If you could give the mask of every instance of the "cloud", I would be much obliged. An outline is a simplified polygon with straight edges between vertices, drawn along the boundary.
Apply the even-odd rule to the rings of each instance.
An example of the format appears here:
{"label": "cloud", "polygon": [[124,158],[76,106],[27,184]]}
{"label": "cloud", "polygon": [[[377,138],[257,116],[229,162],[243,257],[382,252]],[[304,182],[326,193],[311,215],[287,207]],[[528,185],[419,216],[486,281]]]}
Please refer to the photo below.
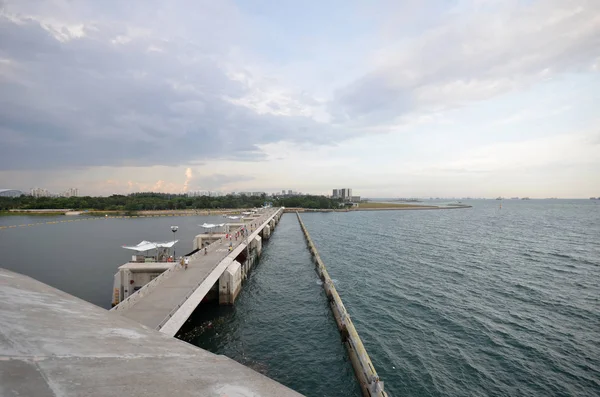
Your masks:
{"label": "cloud", "polygon": [[[323,143],[335,139],[332,126],[316,121],[302,107],[302,99],[295,99],[292,93],[282,94],[262,105],[265,99],[253,99],[252,88],[232,76],[228,52],[235,42],[235,34],[224,30],[235,29],[237,18],[235,13],[227,14],[228,5],[204,5],[202,16],[213,17],[224,23],[207,37],[202,36],[206,27],[194,29],[198,21],[179,29],[164,29],[189,19],[184,8],[159,7],[168,17],[163,27],[130,26],[141,19],[148,8],[135,1],[126,15],[116,14],[114,20],[90,19],[93,5],[73,7],[66,22],[57,21],[58,16],[31,15],[18,12],[19,3],[9,1],[0,15],[0,36],[10,38],[1,42],[0,53],[3,60],[0,79],[0,132],[4,143],[0,148],[0,169],[33,169],[78,166],[119,165],[175,165],[213,158],[262,158],[255,144],[285,140]],[[27,162],[19,160],[24,151],[30,154]],[[256,111],[263,107],[280,111]],[[239,63],[233,66],[247,74]],[[158,47],[162,51],[147,51]]]}
{"label": "cloud", "polygon": [[194,176],[190,167],[189,167],[185,169],[185,181],[183,184],[183,192],[186,193],[187,193],[190,183],[190,182]]}
{"label": "cloud", "polygon": [[[421,34],[407,38],[405,32],[391,32],[384,44],[374,51],[368,71],[349,84],[338,89],[331,104],[332,112],[348,120],[375,123],[399,117],[408,113],[434,109],[446,109],[464,105],[470,102],[485,100],[513,90],[519,90],[562,73],[583,71],[591,68],[600,49],[600,3],[586,0],[565,2],[556,0],[527,2],[460,2],[440,17],[437,23]],[[405,14],[399,10],[388,18]]]}
{"label": "cloud", "polygon": [[600,154],[600,131],[594,129],[588,131],[560,134],[548,137],[511,142],[498,142],[457,153],[452,159],[431,164],[412,164],[410,171],[414,174],[440,174],[450,173],[479,174],[494,173],[510,175],[516,175],[534,171],[551,171],[557,168],[590,167],[597,165]]}
{"label": "cloud", "polygon": [[[36,186],[78,185],[106,194],[111,189],[120,191],[157,190],[173,192],[215,189],[247,190],[288,183],[291,174],[299,180],[295,189],[307,190],[364,177],[366,185],[389,166],[409,167],[416,160],[415,174],[424,169],[444,175],[488,172],[516,147],[504,149],[500,140],[529,141],[540,138],[522,150],[560,150],[551,137],[575,123],[582,130],[598,123],[592,116],[600,49],[600,3],[592,0],[504,1],[408,2],[347,3],[342,9],[330,4],[248,4],[231,1],[185,0],[77,1],[31,1],[3,0],[0,15],[0,184],[19,182]],[[570,144],[574,153],[591,154],[580,145]],[[547,103],[538,99],[555,98]]]}

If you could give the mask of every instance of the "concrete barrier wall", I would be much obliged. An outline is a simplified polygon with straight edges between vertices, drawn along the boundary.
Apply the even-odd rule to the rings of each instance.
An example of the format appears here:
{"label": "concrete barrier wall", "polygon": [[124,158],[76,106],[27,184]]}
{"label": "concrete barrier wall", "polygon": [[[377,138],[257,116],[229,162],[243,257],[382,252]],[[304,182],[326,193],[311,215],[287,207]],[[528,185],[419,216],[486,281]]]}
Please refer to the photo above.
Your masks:
{"label": "concrete barrier wall", "polygon": [[363,393],[367,397],[389,397],[384,390],[383,381],[380,380],[346,309],[332,281],[306,228],[301,219],[300,215],[296,213],[301,227],[307,242],[308,247],[315,261],[316,269],[319,276],[323,282],[323,286],[330,302],[330,306],[334,315],[344,343],[348,351],[356,375]]}

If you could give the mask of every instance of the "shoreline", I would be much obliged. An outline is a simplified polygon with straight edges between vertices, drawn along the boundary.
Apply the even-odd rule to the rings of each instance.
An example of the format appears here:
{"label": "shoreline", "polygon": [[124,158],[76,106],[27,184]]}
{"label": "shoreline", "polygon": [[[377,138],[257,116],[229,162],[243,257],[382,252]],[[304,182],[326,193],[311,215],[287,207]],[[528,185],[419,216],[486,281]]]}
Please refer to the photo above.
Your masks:
{"label": "shoreline", "polygon": [[[0,212],[0,216],[22,216],[26,215],[41,216],[69,216],[74,215],[105,216],[166,216],[170,215],[187,216],[203,216],[231,214],[237,214],[249,210],[245,208],[239,209],[209,209],[187,210],[153,210],[131,211],[113,211],[91,210],[76,211],[64,209],[58,210],[13,210]],[[423,206],[419,205],[409,206],[404,205],[402,206],[396,206],[372,208],[364,208],[322,209],[298,208],[295,207],[285,208],[284,212],[345,212],[368,211],[411,210],[433,210],[456,209],[473,208],[469,205],[435,206]]]}

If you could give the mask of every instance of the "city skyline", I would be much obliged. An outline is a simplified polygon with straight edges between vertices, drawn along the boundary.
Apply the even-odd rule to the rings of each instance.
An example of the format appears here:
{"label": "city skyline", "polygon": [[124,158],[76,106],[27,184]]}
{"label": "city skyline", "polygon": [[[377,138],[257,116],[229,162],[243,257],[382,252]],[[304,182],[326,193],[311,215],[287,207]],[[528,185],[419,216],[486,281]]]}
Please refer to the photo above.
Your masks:
{"label": "city skyline", "polygon": [[276,2],[130,1],[127,6],[117,2],[28,2],[5,0],[0,8],[0,34],[11,39],[0,42],[0,187],[28,191],[33,185],[57,192],[74,185],[85,195],[105,195],[152,191],[177,194],[199,191],[262,191],[273,193],[291,185],[297,191],[331,196],[333,186],[350,186],[363,197],[547,197],[586,198],[600,196],[600,118],[596,109],[600,99],[600,3],[587,1],[431,2],[364,2],[283,4]]}

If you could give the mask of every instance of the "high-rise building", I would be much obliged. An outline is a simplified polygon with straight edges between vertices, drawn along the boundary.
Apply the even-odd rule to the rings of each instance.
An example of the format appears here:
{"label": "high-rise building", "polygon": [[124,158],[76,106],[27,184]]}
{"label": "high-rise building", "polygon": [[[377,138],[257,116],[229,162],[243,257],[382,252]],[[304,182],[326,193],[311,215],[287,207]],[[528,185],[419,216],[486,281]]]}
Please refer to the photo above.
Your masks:
{"label": "high-rise building", "polygon": [[61,194],[59,194],[63,197],[77,197],[78,195],[78,189],[76,188],[69,188]]}
{"label": "high-rise building", "polygon": [[293,191],[292,190],[288,190],[288,195],[292,195],[293,193]]}
{"label": "high-rise building", "polygon": [[285,190],[282,190],[281,193],[283,195],[285,195],[286,194]]}
{"label": "high-rise building", "polygon": [[345,200],[349,200],[352,195],[352,189],[346,188],[340,189],[341,191],[341,198]]}
{"label": "high-rise building", "polygon": [[340,198],[345,201],[350,201],[352,197],[352,189],[350,188],[344,188],[340,189],[333,189],[332,193],[332,198]]}

